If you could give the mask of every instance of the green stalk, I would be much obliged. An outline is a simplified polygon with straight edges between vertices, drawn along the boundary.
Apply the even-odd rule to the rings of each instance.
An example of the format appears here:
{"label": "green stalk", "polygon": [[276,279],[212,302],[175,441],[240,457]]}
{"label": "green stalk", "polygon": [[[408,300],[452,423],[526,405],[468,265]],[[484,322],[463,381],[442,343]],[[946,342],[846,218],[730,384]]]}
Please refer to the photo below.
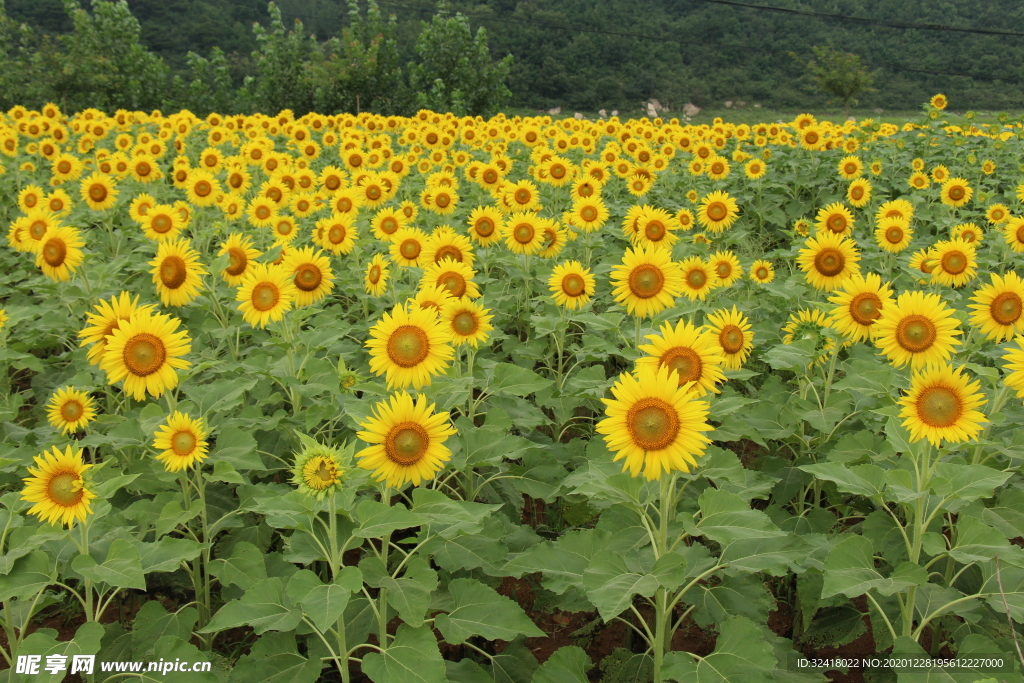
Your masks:
{"label": "green stalk", "polygon": [[[658,589],[655,595],[655,609],[654,638],[652,645],[654,661],[654,683],[663,683],[662,670],[665,652],[667,648],[667,642],[671,636],[668,621],[670,615],[666,589],[662,587]],[[654,550],[656,560],[669,551],[668,534],[669,518],[674,508],[675,486],[676,475],[674,471],[662,475],[660,483],[660,518],[657,533],[657,543]]]}

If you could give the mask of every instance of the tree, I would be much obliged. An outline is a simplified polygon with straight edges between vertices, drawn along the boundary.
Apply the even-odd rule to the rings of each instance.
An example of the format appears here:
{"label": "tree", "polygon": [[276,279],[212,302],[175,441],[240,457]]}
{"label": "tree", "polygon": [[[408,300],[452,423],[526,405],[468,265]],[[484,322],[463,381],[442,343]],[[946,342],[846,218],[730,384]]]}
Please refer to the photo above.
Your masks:
{"label": "tree", "polygon": [[268,6],[271,26],[267,29],[256,23],[253,27],[259,47],[253,54],[256,65],[256,77],[248,77],[240,99],[251,99],[252,109],[268,114],[273,114],[285,109],[291,109],[298,117],[312,110],[312,99],[304,81],[304,67],[307,57],[316,46],[315,37],[305,38],[303,23],[296,18],[294,31],[287,30],[283,22],[281,11],[273,1]]}
{"label": "tree", "polygon": [[417,41],[416,50],[421,62],[410,66],[410,83],[416,94],[418,106],[439,111],[450,111],[458,115],[487,116],[496,112],[512,95],[506,84],[513,57],[509,55],[497,62],[492,62],[485,29],[480,27],[474,36],[471,31],[468,18],[459,13],[451,14],[445,3],[441,2],[430,24],[425,25]]}
{"label": "tree", "polygon": [[856,104],[860,94],[873,91],[874,74],[863,65],[859,56],[851,53],[843,52],[829,46],[813,46],[814,59],[805,63],[806,72],[818,88],[842,103],[844,110],[844,115],[848,115],[850,104]]}

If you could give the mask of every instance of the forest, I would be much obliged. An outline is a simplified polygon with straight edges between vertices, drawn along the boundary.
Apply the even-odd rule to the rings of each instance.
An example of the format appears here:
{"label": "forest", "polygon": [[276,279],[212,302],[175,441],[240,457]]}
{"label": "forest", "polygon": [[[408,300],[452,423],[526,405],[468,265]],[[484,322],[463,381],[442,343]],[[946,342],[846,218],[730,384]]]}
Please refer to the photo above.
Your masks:
{"label": "forest", "polygon": [[[4,83],[0,99],[28,103],[63,97],[72,109],[84,106],[256,110],[290,98],[290,108],[409,113],[419,107],[452,105],[452,90],[493,90],[475,103],[458,103],[469,114],[493,113],[497,108],[637,111],[651,97],[676,112],[686,103],[721,108],[724,102],[775,109],[821,108],[833,104],[807,80],[805,64],[815,46],[828,46],[857,55],[874,74],[874,88],[857,102],[862,109],[909,110],[941,89],[955,108],[1000,110],[1024,107],[1024,6],[1012,0],[959,0],[950,3],[921,0],[774,0],[762,2],[715,0],[586,1],[582,0],[451,0],[441,4],[424,0],[348,0],[281,0],[273,10],[262,0],[130,0],[124,7],[137,22],[137,46],[123,46],[122,52],[143,51],[117,68],[148,69],[136,94],[126,98],[92,82],[85,70],[110,74],[102,38],[93,59],[76,29],[74,15],[81,11],[78,0],[6,0],[0,60],[22,62],[16,72],[36,74],[20,83]],[[495,69],[483,83],[444,84],[447,93],[426,93],[458,63],[457,49],[439,59],[420,40],[432,19],[458,15],[461,39],[449,44],[474,52],[475,61],[485,49]],[[267,42],[259,37],[272,28],[274,12],[280,13],[280,49],[291,38],[286,81],[305,91],[268,95]],[[101,0],[80,6],[98,16],[101,5],[124,5]],[[70,83],[54,82],[54,64]],[[122,27],[117,42],[133,32]]]}

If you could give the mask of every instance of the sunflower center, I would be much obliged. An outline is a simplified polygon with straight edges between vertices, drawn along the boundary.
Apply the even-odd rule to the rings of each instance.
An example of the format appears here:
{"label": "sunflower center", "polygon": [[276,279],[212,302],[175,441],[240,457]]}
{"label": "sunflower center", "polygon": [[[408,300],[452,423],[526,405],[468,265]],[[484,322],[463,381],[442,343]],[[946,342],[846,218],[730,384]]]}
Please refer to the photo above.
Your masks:
{"label": "sunflower center", "polygon": [[89,187],[88,194],[89,196],[94,202],[99,203],[105,200],[107,196],[107,190],[105,186],[98,183],[94,183]]}
{"label": "sunflower center", "polygon": [[71,507],[78,504],[84,496],[84,490],[77,484],[80,480],[78,476],[71,472],[62,472],[53,476],[48,483],[47,490],[48,496],[51,501],[63,507]]}
{"label": "sunflower center", "polygon": [[695,269],[688,272],[685,279],[688,286],[695,290],[701,290],[707,283],[707,275],[702,269]]}
{"label": "sunflower center", "polygon": [[937,336],[937,331],[933,322],[926,317],[918,314],[911,314],[899,321],[896,330],[896,341],[904,349],[913,353],[925,351],[935,343]]}
{"label": "sunflower center", "polygon": [[847,221],[844,215],[837,213],[830,215],[827,221],[827,226],[833,233],[840,233],[846,230],[847,225]]}
{"label": "sunflower center", "polygon": [[497,172],[492,169],[488,169],[483,173],[482,178],[485,184],[493,184],[497,182],[498,178]]}
{"label": "sunflower center", "polygon": [[370,269],[368,275],[368,279],[372,284],[376,284],[380,281],[382,274],[381,268],[377,265],[373,265]]}
{"label": "sunflower center", "polygon": [[60,161],[57,166],[57,170],[62,174],[67,174],[71,172],[71,166],[70,162],[66,161]]}
{"label": "sunflower center", "polygon": [[182,286],[186,280],[188,272],[187,267],[184,261],[180,256],[172,255],[165,258],[162,262],[160,268],[160,276],[162,284],[169,289],[176,289]]}
{"label": "sunflower center", "polygon": [[395,330],[390,337],[387,344],[387,350],[390,360],[402,368],[414,367],[427,358],[430,348],[429,340],[425,331],[418,326],[410,325],[404,325]]}
{"label": "sunflower center", "polygon": [[656,220],[652,220],[647,222],[644,229],[645,236],[652,241],[659,241],[664,238],[666,231],[664,224],[660,221]]}
{"label": "sunflower center", "polygon": [[[350,198],[343,197],[338,199],[336,206],[337,210],[341,213],[347,213],[351,211],[353,207],[353,204]],[[382,228],[383,230],[383,223]]]}
{"label": "sunflower center", "polygon": [[122,356],[124,364],[134,376],[147,376],[159,370],[164,364],[166,357],[166,351],[163,341],[156,336],[148,333],[138,333],[128,340],[124,348]]}
{"label": "sunflower center", "polygon": [[423,458],[430,444],[429,435],[424,427],[415,422],[403,422],[392,428],[385,439],[385,451],[387,458],[399,466],[410,466],[415,464]]}
{"label": "sunflower center", "polygon": [[943,386],[931,386],[924,389],[917,400],[917,414],[921,420],[931,427],[948,427],[956,423],[964,410],[959,396],[954,390]]}
{"label": "sunflower center", "polygon": [[254,308],[261,312],[265,312],[274,308],[280,300],[280,293],[278,288],[274,283],[268,282],[260,282],[253,288],[251,296],[251,301]]}
{"label": "sunflower center", "polygon": [[656,451],[664,449],[674,442],[678,434],[680,427],[678,414],[674,407],[661,399],[653,397],[646,397],[637,401],[629,410],[626,416],[626,426],[634,443],[645,451]]}
{"label": "sunflower center", "polygon": [[534,227],[528,223],[520,223],[513,229],[513,236],[515,240],[521,244],[528,244],[533,240],[535,233]]}
{"label": "sunflower center", "polygon": [[320,268],[310,263],[303,263],[297,270],[294,277],[294,285],[302,291],[308,292],[316,290],[321,284],[323,277]]}
{"label": "sunflower center", "polygon": [[32,238],[37,240],[41,240],[47,231],[48,227],[47,222],[38,220],[32,223],[29,228],[28,231]]}
{"label": "sunflower center", "polygon": [[391,216],[387,216],[380,221],[380,228],[383,233],[390,235],[397,231],[400,226],[397,220]]}
{"label": "sunflower center", "polygon": [[1011,325],[1018,321],[1024,311],[1024,303],[1019,295],[1013,292],[1002,292],[995,297],[991,303],[989,308],[991,317],[998,323],[1002,325]]}
{"label": "sunflower center", "polygon": [[468,311],[464,311],[457,314],[452,321],[452,328],[461,336],[469,336],[475,333],[478,328],[478,322],[476,317]]}
{"label": "sunflower center", "polygon": [[63,240],[54,238],[47,241],[42,249],[43,260],[50,266],[56,268],[63,264],[67,253],[67,248]]}
{"label": "sunflower center", "polygon": [[277,224],[276,229],[277,233],[282,236],[288,236],[293,232],[294,226],[289,220],[283,220]]}
{"label": "sunflower center", "polygon": [[955,201],[959,201],[965,196],[966,192],[965,188],[961,186],[954,186],[949,189],[948,194],[949,198]]}
{"label": "sunflower center", "polygon": [[675,347],[662,354],[659,366],[667,366],[678,373],[680,385],[690,381],[696,381],[701,377],[703,364],[700,355],[691,348],[687,347]]}
{"label": "sunflower center", "polygon": [[234,189],[240,189],[244,183],[244,179],[242,175],[238,173],[234,173],[229,176],[229,185]]}
{"label": "sunflower center", "polygon": [[862,199],[864,195],[864,190],[862,186],[856,186],[850,189],[850,195],[851,199],[856,200]]}
{"label": "sunflower center", "polygon": [[562,291],[568,296],[573,297],[577,297],[584,293],[585,289],[585,283],[584,278],[575,273],[571,273],[563,277],[561,285]]}
{"label": "sunflower center", "polygon": [[421,246],[418,240],[414,239],[410,239],[402,242],[400,246],[400,252],[405,259],[410,260],[414,260],[418,258],[421,251]]}
{"label": "sunflower center", "polygon": [[903,229],[898,226],[890,226],[885,233],[886,240],[891,244],[897,244],[903,240],[904,234]]}
{"label": "sunflower center", "polygon": [[880,299],[876,294],[869,292],[862,292],[854,297],[849,306],[849,311],[852,318],[860,325],[871,325],[881,314],[881,308],[882,304]]}
{"label": "sunflower center", "polygon": [[63,420],[70,423],[78,420],[83,416],[84,409],[81,403],[76,400],[69,400],[61,406],[60,412]]}
{"label": "sunflower center", "polygon": [[212,191],[212,185],[208,181],[204,180],[199,180],[195,185],[193,189],[195,194],[200,197],[206,197],[210,195]]}
{"label": "sunflower center", "polygon": [[248,259],[243,249],[236,247],[232,247],[228,250],[229,260],[229,265],[224,271],[231,276],[239,276],[246,270]]}
{"label": "sunflower center", "polygon": [[966,254],[958,250],[954,250],[943,255],[941,259],[941,266],[945,272],[954,275],[958,275],[964,272],[967,268],[969,263]]}
{"label": "sunflower center", "polygon": [[451,197],[444,193],[440,193],[435,198],[435,203],[438,207],[442,208],[446,208],[451,202]]}
{"label": "sunflower center", "polygon": [[715,270],[717,276],[721,279],[727,279],[732,273],[732,267],[730,263],[724,261],[717,264]]}
{"label": "sunflower center", "polygon": [[327,238],[329,242],[336,245],[345,240],[346,236],[346,230],[344,226],[335,223],[328,231]]}
{"label": "sunflower center", "polygon": [[514,194],[514,199],[517,203],[522,204],[526,204],[530,202],[532,195],[529,190],[524,188],[519,188]]}
{"label": "sunflower center", "polygon": [[[136,165],[136,173],[141,176],[146,176],[150,174],[151,170],[150,164],[147,162],[141,162]],[[90,192],[91,195],[91,189]]]}
{"label": "sunflower center", "polygon": [[584,206],[580,212],[580,216],[584,222],[591,222],[595,221],[598,215],[598,212],[596,208],[592,206]]}
{"label": "sunflower center", "polygon": [[459,263],[463,261],[462,251],[453,245],[444,245],[437,250],[434,257],[435,263],[440,263],[443,259],[448,258]]}
{"label": "sunflower center", "polygon": [[267,220],[271,215],[271,209],[265,205],[261,205],[256,208],[255,213],[256,217],[261,220]]}
{"label": "sunflower center", "polygon": [[633,295],[639,298],[645,299],[653,297],[661,292],[666,278],[659,267],[649,264],[644,264],[634,269],[629,276],[629,283],[630,289]]}
{"label": "sunflower center", "polygon": [[728,214],[728,210],[724,203],[715,201],[709,204],[706,210],[706,213],[709,219],[714,222],[718,222],[724,220]]}
{"label": "sunflower center", "polygon": [[195,435],[189,431],[178,431],[172,436],[170,441],[171,447],[175,454],[181,457],[189,456],[197,446],[198,441]]}
{"label": "sunflower center", "polygon": [[367,187],[365,191],[366,197],[372,201],[376,201],[381,197],[382,193],[381,188],[375,185],[370,185],[372,186]]}
{"label": "sunflower center", "polygon": [[723,327],[719,334],[719,344],[727,354],[735,354],[740,352],[744,348],[745,338],[742,330],[739,326],[730,324]]}
{"label": "sunflower center", "polygon": [[844,167],[844,172],[848,175],[855,175],[858,170],[857,165],[853,163],[847,163]]}
{"label": "sunflower center", "polygon": [[171,218],[162,214],[154,217],[151,222],[151,227],[153,231],[159,234],[165,234],[171,230],[173,226]]}
{"label": "sunflower center", "polygon": [[494,221],[489,218],[486,217],[478,219],[474,227],[477,234],[482,237],[488,237],[494,233],[496,227]]}
{"label": "sunflower center", "polygon": [[834,277],[841,273],[845,266],[845,256],[838,249],[829,247],[821,250],[814,256],[814,265],[816,270],[822,275],[829,277]]}

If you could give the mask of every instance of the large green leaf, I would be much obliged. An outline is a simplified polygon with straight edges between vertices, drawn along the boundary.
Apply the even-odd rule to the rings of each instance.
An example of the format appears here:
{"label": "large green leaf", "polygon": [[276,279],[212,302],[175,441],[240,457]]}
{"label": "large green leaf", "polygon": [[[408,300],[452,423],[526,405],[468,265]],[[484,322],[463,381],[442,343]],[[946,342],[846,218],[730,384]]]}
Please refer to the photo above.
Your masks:
{"label": "large green leaf", "polygon": [[497,363],[488,374],[488,390],[492,393],[523,397],[547,388],[553,384],[552,380],[541,377],[529,369],[508,363]]}
{"label": "large green leaf", "polygon": [[785,533],[776,527],[764,512],[751,509],[749,503],[733,493],[709,487],[698,499],[701,515],[700,521],[694,526],[691,516],[685,512],[679,517],[688,532],[697,536],[704,536],[722,544],[748,538],[782,537]]}
{"label": "large green leaf", "polygon": [[261,471],[266,469],[261,457],[257,451],[257,443],[251,434],[237,427],[227,427],[217,435],[214,449],[210,455],[211,461],[219,461],[228,463],[236,470],[240,472],[252,470]]}
{"label": "large green leaf", "polygon": [[504,567],[502,571],[516,577],[531,573],[542,572],[542,586],[560,595],[572,586],[584,591],[583,575],[595,554],[605,547],[608,541],[607,534],[588,529],[568,532],[554,542],[548,541],[535,545],[511,559]]}
{"label": "large green leaf", "polygon": [[449,644],[461,644],[472,636],[482,636],[489,640],[512,640],[519,633],[530,637],[544,635],[516,603],[475,579],[461,578],[452,580],[448,588],[456,607],[447,614],[439,614],[435,619],[435,625]]}
{"label": "large green leaf", "polygon": [[865,464],[849,467],[837,462],[828,462],[801,466],[801,470],[808,472],[820,479],[834,482],[839,491],[871,497],[881,493],[884,489],[885,470],[873,464]]}
{"label": "large green leaf", "polygon": [[622,556],[616,553],[599,553],[593,560],[583,576],[583,582],[587,597],[597,608],[602,618],[607,622],[617,616],[630,605],[635,595],[652,596],[659,586],[659,578],[650,574],[641,574],[630,570]]}
{"label": "large green leaf", "polygon": [[157,572],[172,572],[179,569],[181,562],[191,560],[197,557],[201,551],[202,547],[198,542],[188,539],[173,538],[165,536],[155,543],[138,542],[137,546],[139,550],[142,569],[144,573]]}
{"label": "large green leaf", "polygon": [[359,565],[363,579],[369,586],[387,590],[387,603],[395,608],[403,621],[414,627],[419,627],[424,621],[427,610],[431,602],[431,594],[436,590],[438,583],[437,572],[430,567],[425,559],[417,556],[408,562],[401,577],[395,578],[388,573],[378,558],[372,556],[362,559]]}
{"label": "large green leaf", "polygon": [[839,541],[831,550],[825,562],[824,571],[824,580],[821,597],[825,598],[840,594],[855,598],[873,589],[884,595],[890,595],[902,591],[911,586],[920,586],[927,582],[927,572],[920,566],[910,563],[905,563],[896,568],[889,577],[883,577],[874,566],[872,541],[864,536],[853,534]]}
{"label": "large green leaf", "polygon": [[438,649],[438,645],[432,629],[426,626],[414,628],[402,623],[398,628],[394,640],[383,653],[373,652],[363,657],[362,670],[375,683],[446,683],[445,672],[445,664]]}
{"label": "large green leaf", "polygon": [[1008,478],[1012,475],[1012,471],[1003,471],[980,465],[974,465],[939,462],[935,468],[935,477],[932,481],[932,486],[936,494],[957,499],[963,501],[969,501],[992,497],[994,490],[1005,483]]}
{"label": "large green leaf", "polygon": [[78,555],[71,563],[72,569],[87,578],[97,582],[102,582],[114,587],[146,590],[146,583],[139,550],[130,541],[123,539],[115,539],[110,545],[106,558],[102,564],[97,563],[90,555]]}
{"label": "large green leaf", "polygon": [[591,662],[585,651],[577,646],[564,646],[555,651],[551,656],[534,674],[533,683],[588,683],[587,671],[591,668]]}
{"label": "large green leaf", "polygon": [[217,612],[201,633],[213,633],[241,626],[251,626],[258,635],[269,631],[290,631],[300,623],[302,618],[302,610],[295,606],[285,593],[282,578],[272,577],[254,584],[240,599],[230,601]]}
{"label": "large green leaf", "polygon": [[234,544],[230,557],[214,560],[210,565],[210,572],[219,579],[224,586],[235,585],[244,590],[248,590],[257,583],[264,580],[268,577],[263,554],[256,546],[245,541]]}
{"label": "large green leaf", "polygon": [[426,520],[403,506],[390,506],[374,500],[365,500],[357,507],[357,515],[360,525],[355,534],[362,538],[380,538],[394,531],[422,525]]}
{"label": "large green leaf", "polygon": [[[38,674],[16,678],[12,676],[11,681],[17,680],[35,683],[59,683],[64,680],[71,667],[72,657],[76,655],[94,655],[100,650],[104,629],[102,625],[96,622],[87,622],[78,627],[72,640],[56,641],[57,632],[51,629],[40,629],[27,636],[18,649],[17,654],[21,656],[30,655],[37,655],[41,657]],[[45,669],[47,657],[52,655],[67,657],[66,664],[68,669],[53,673],[47,673]]]}
{"label": "large green leaf", "polygon": [[157,641],[166,636],[174,636],[186,641],[191,637],[191,632],[198,619],[198,610],[193,607],[185,607],[175,612],[168,612],[158,600],[148,600],[138,612],[133,623],[130,637],[134,654],[141,657],[151,653]]}
{"label": "large green leaf", "polygon": [[292,602],[300,605],[304,613],[310,618],[321,633],[325,633],[335,625],[347,606],[351,594],[359,590],[363,585],[361,571],[356,567],[349,566],[343,568],[331,583],[324,584],[317,575],[308,570],[301,570],[290,577],[287,587],[287,593]]}
{"label": "large green leaf", "polygon": [[775,680],[772,674],[777,662],[772,648],[754,622],[744,617],[730,617],[723,622],[714,652],[698,661],[686,652],[671,652],[666,655],[663,674],[666,678],[684,683],[734,683],[739,680],[748,683],[769,683]]}
{"label": "large green leaf", "polygon": [[485,518],[500,508],[502,505],[490,505],[473,502],[451,500],[441,491],[434,489],[416,488],[413,492],[413,503],[412,512],[423,520],[423,524],[429,525],[432,531],[438,533],[445,539],[451,538],[460,533],[474,534],[482,529]]}
{"label": "large green leaf", "polygon": [[36,550],[14,561],[12,569],[5,575],[0,576],[0,601],[5,602],[12,598],[24,599],[32,597],[44,589],[54,581],[55,575],[49,556],[46,552]]}
{"label": "large green leaf", "polygon": [[318,658],[301,656],[298,652],[295,636],[289,633],[268,633],[257,640],[249,653],[241,658],[234,667],[228,683],[252,683],[256,681],[263,683],[314,683],[319,679],[321,670],[327,664]]}

